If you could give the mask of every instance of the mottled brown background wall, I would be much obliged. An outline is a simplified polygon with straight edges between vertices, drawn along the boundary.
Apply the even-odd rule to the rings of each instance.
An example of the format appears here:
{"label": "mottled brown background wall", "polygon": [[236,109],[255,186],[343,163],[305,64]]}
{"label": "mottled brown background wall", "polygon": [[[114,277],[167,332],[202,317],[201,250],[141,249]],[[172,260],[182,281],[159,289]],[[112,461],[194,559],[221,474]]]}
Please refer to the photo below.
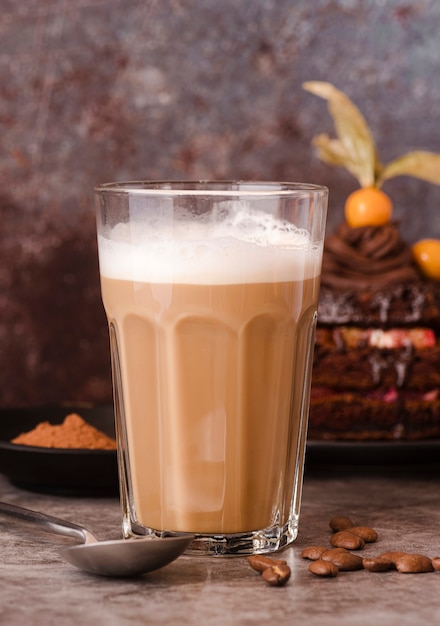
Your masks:
{"label": "mottled brown background wall", "polygon": [[[234,178],[302,180],[327,184],[331,192],[329,228],[342,218],[342,200],[357,184],[343,170],[333,170],[316,160],[309,143],[316,132],[333,132],[325,103],[301,90],[303,80],[327,79],[348,93],[361,108],[372,127],[384,162],[414,147],[440,151],[440,3],[436,0],[72,0],[2,0],[0,13],[1,131],[0,178],[0,406],[54,403],[67,400],[102,402],[111,401],[107,329],[99,294],[92,189],[97,182],[142,178]],[[386,189],[394,198],[397,217],[404,219],[403,233],[410,239],[428,235],[440,236],[440,188],[401,177],[386,184]]]}

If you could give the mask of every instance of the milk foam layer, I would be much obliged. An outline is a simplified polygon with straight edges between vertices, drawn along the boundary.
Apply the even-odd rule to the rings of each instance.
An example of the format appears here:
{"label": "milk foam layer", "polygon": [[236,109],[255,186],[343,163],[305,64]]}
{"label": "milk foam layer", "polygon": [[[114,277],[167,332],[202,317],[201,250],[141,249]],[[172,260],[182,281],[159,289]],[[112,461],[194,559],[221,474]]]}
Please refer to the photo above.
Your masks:
{"label": "milk foam layer", "polygon": [[143,282],[193,284],[229,284],[301,280],[319,275],[322,250],[317,247],[312,247],[309,234],[289,223],[277,220],[270,215],[260,212],[253,213],[237,211],[220,223],[214,224],[192,218],[168,221],[162,215],[147,224],[131,219],[130,224],[118,224],[108,233],[98,235],[100,274],[109,278]]}

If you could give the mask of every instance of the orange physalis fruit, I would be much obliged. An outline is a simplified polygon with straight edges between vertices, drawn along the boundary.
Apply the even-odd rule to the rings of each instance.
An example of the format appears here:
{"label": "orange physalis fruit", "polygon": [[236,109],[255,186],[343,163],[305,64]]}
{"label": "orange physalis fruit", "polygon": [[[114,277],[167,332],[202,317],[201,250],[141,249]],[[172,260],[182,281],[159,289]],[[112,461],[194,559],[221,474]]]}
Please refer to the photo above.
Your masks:
{"label": "orange physalis fruit", "polygon": [[388,223],[391,219],[393,207],[392,202],[388,195],[381,190],[375,187],[363,187],[351,193],[346,200],[345,209],[345,215],[348,225],[354,228],[364,226],[379,226]]}
{"label": "orange physalis fruit", "polygon": [[412,249],[413,257],[416,262],[424,274],[429,278],[436,280],[440,280],[440,240],[436,239],[425,239],[419,241],[413,245]]}

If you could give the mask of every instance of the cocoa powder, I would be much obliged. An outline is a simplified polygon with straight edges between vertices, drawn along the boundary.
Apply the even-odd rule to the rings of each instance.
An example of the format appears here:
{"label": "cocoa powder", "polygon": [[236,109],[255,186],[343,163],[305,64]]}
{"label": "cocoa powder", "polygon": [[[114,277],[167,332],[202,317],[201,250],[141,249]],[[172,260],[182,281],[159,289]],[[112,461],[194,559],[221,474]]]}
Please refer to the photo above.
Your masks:
{"label": "cocoa powder", "polygon": [[116,441],[88,423],[78,414],[73,413],[66,416],[64,420],[61,424],[51,424],[47,421],[40,422],[35,428],[28,432],[23,433],[11,440],[11,443],[17,444],[51,448],[99,449],[112,450],[116,449]]}

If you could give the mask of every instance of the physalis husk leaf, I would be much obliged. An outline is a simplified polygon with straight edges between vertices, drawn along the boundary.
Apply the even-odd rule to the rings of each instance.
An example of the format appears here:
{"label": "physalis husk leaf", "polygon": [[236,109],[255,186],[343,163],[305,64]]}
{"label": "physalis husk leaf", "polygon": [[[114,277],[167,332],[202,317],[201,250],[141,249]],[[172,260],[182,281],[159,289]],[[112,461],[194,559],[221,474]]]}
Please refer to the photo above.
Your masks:
{"label": "physalis husk leaf", "polygon": [[382,168],[378,182],[380,184],[386,180],[399,175],[406,175],[418,178],[440,186],[440,154],[427,151],[418,150],[406,153],[392,161]]}
{"label": "physalis husk leaf", "polygon": [[328,101],[329,112],[333,119],[337,136],[340,143],[335,151],[330,139],[324,140],[322,135],[319,139],[315,138],[315,142],[318,146],[322,157],[328,157],[324,160],[333,159],[332,164],[343,166],[355,176],[362,187],[374,186],[376,173],[382,169],[378,160],[376,146],[371,132],[365,119],[359,110],[347,96],[328,82],[316,81],[311,81],[303,84],[304,89]]}

